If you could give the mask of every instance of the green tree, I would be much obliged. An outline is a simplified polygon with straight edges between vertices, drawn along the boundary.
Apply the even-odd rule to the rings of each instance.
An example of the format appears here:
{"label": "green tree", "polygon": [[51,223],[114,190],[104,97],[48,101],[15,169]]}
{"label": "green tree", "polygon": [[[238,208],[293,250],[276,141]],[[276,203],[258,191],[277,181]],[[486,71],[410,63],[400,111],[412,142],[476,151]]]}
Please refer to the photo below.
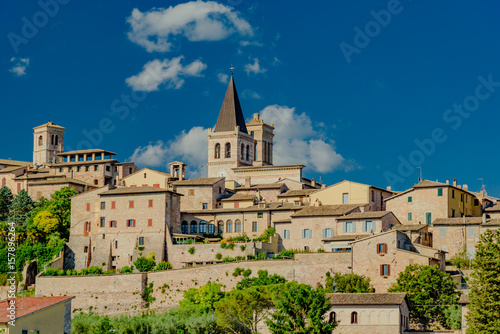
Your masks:
{"label": "green tree", "polygon": [[450,260],[451,264],[458,268],[466,270],[470,269],[470,261],[468,253],[466,248],[464,246],[461,251],[454,255]]}
{"label": "green tree", "polygon": [[2,186],[0,189],[0,221],[5,221],[8,217],[13,198],[12,192],[6,186]]}
{"label": "green tree", "polygon": [[199,288],[191,288],[184,292],[184,299],[180,303],[181,308],[197,307],[201,313],[206,313],[213,312],[215,309],[214,304],[220,300],[225,297],[225,293],[222,289],[222,284],[214,283],[210,281],[204,285]]}
{"label": "green tree", "polygon": [[354,273],[348,274],[343,274],[337,273],[332,277],[328,271],[326,274],[325,291],[328,293],[336,292],[345,293],[367,293],[374,292],[374,290],[370,283],[370,279],[364,276],[355,274]]}
{"label": "green tree", "polygon": [[494,232],[488,230],[480,236],[472,266],[473,270],[470,285],[471,289],[468,298],[470,302],[467,315],[467,334],[500,333],[500,229]]}
{"label": "green tree", "polygon": [[46,234],[50,234],[57,230],[59,221],[54,216],[51,212],[47,211],[42,211],[36,215],[34,219],[34,224],[40,232],[42,232]]}
{"label": "green tree", "polygon": [[77,195],[78,193],[74,188],[64,187],[58,191],[54,192],[51,196],[51,200],[47,204],[47,209],[58,219],[59,223],[58,231],[64,239],[69,239],[69,232],[71,216],[71,197]]}
{"label": "green tree", "polygon": [[241,290],[249,288],[253,286],[262,286],[283,283],[288,282],[285,278],[276,274],[269,275],[267,270],[259,270],[256,277],[251,278],[247,277],[236,284],[236,289]]}
{"label": "green tree", "polygon": [[438,266],[427,266],[416,264],[407,266],[404,271],[400,273],[396,281],[388,290],[388,292],[403,292],[407,293],[408,298],[412,305],[410,316],[413,322],[420,323],[426,328],[435,321],[438,321],[442,326],[447,327],[446,321],[445,310],[451,305],[457,305],[459,292],[456,291],[456,284],[449,275],[440,270]]}
{"label": "green tree", "polygon": [[154,257],[152,258],[148,256],[148,258],[144,257],[139,257],[134,263],[135,267],[141,272],[148,272],[153,270],[156,266],[156,261],[155,263]]}
{"label": "green tree", "polygon": [[14,198],[10,207],[9,219],[15,223],[15,224],[20,226],[25,227],[27,219],[30,215],[31,211],[34,207],[34,203],[27,192],[25,190],[21,190]]}
{"label": "green tree", "polygon": [[276,309],[266,322],[270,331],[276,334],[310,333],[319,334],[331,334],[336,325],[335,323],[329,323],[327,317],[325,317],[326,312],[330,309],[331,305],[325,294],[324,290],[320,288],[314,289],[310,286],[292,281],[282,284],[279,293],[273,293],[273,300]]}
{"label": "green tree", "polygon": [[217,324],[222,328],[234,333],[257,333],[257,326],[259,322],[263,321],[269,309],[274,306],[269,288],[260,286],[250,288],[243,290],[233,290],[227,294],[224,298],[214,304],[215,308],[215,313],[217,317]]}

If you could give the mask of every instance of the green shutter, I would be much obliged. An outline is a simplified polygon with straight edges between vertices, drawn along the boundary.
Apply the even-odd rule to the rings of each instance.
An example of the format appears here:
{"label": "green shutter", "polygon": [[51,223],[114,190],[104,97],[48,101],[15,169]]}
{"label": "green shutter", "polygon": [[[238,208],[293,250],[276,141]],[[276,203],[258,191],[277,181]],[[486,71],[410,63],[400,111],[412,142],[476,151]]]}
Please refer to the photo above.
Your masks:
{"label": "green shutter", "polygon": [[443,189],[442,188],[438,188],[438,196],[443,196]]}

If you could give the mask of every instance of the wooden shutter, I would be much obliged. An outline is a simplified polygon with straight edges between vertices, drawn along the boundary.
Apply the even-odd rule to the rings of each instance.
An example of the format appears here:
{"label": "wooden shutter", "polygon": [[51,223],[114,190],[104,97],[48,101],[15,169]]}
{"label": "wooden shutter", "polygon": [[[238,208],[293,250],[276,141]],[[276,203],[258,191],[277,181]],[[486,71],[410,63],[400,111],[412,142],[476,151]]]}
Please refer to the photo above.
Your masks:
{"label": "wooden shutter", "polygon": [[152,221],[152,219],[148,219],[148,226],[152,226],[153,219]]}
{"label": "wooden shutter", "polygon": [[116,208],[116,203],[117,202],[113,201],[111,203],[111,208],[114,209]]}
{"label": "wooden shutter", "polygon": [[160,184],[153,184],[153,187],[156,188],[160,188]]}
{"label": "wooden shutter", "polygon": [[87,211],[90,211],[90,203],[87,203]]}
{"label": "wooden shutter", "polygon": [[153,200],[150,199],[149,202],[149,207],[153,207]]}
{"label": "wooden shutter", "polygon": [[134,218],[133,223],[133,227],[137,226],[136,225],[136,221]]}
{"label": "wooden shutter", "polygon": [[380,244],[377,244],[376,246],[377,250],[377,254],[381,253],[380,252]]}

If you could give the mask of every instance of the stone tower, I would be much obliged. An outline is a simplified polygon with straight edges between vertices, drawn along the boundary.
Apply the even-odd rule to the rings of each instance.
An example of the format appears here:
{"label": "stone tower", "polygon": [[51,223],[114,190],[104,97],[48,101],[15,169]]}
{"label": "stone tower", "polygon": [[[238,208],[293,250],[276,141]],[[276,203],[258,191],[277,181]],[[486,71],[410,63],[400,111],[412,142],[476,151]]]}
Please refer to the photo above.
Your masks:
{"label": "stone tower", "polygon": [[254,159],[253,166],[261,166],[272,165],[273,161],[273,151],[274,125],[270,125],[265,123],[260,117],[260,113],[255,113],[253,120],[252,120],[246,124],[247,128],[251,135],[254,139]]}
{"label": "stone tower", "polygon": [[226,180],[235,180],[235,175],[231,168],[249,166],[253,166],[254,148],[254,141],[252,136],[248,133],[234,82],[233,76],[231,76],[224,100],[215,127],[208,130],[208,177],[226,177]]}
{"label": "stone tower", "polygon": [[42,165],[53,164],[59,162],[59,158],[57,154],[64,152],[64,132],[65,128],[54,124],[52,121],[34,128],[34,138],[33,161],[33,165]]}

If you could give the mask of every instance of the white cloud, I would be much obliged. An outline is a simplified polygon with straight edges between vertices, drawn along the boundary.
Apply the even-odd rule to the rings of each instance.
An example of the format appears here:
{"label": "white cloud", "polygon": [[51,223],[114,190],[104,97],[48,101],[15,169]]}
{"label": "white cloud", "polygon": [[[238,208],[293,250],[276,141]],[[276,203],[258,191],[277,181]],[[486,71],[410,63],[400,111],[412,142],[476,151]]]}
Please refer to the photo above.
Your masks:
{"label": "white cloud", "polygon": [[273,66],[276,66],[281,65],[282,61],[280,60],[276,57],[274,57],[273,64]]}
{"label": "white cloud", "polygon": [[133,42],[143,47],[149,52],[166,52],[171,50],[174,36],[184,36],[190,41],[216,41],[224,39],[230,35],[236,33],[242,36],[253,36],[253,31],[251,25],[244,19],[231,7],[212,1],[192,1],[167,8],[155,8],[147,12],[142,12],[136,8],[134,8],[131,15],[127,20],[132,29],[128,34],[129,39]]}
{"label": "white cloud", "polygon": [[346,161],[340,154],[336,152],[334,141],[323,134],[315,128],[309,116],[304,112],[300,114],[295,111],[295,108],[290,108],[285,106],[271,105],[263,109],[260,113],[263,120],[269,124],[274,124],[275,128],[274,147],[273,146],[274,158],[274,164],[292,164],[301,163],[320,173],[327,173],[342,168],[351,168],[346,165]]}
{"label": "white cloud", "polygon": [[255,74],[264,73],[268,70],[267,69],[261,68],[259,63],[259,59],[258,58],[254,58],[254,63],[252,64],[246,64],[245,66],[245,70],[249,76],[250,72],[251,73]]}
{"label": "white cloud", "polygon": [[183,57],[181,56],[170,59],[165,59],[162,61],[156,59],[145,64],[142,71],[138,74],[128,78],[125,80],[128,85],[136,91],[157,91],[160,84],[166,84],[168,88],[172,88],[179,89],[184,83],[184,77],[195,76],[201,76],[201,72],[208,66],[199,60],[197,60],[184,67],[180,62]]}
{"label": "white cloud", "polygon": [[242,92],[241,96],[242,98],[247,99],[261,99],[261,95],[256,92],[250,89],[246,89]]}
{"label": "white cloud", "polygon": [[244,47],[248,46],[252,46],[261,47],[264,45],[262,43],[255,41],[240,41],[240,45]]}
{"label": "white cloud", "polygon": [[26,70],[29,65],[29,58],[20,58],[12,57],[10,60],[13,65],[14,66],[8,70],[13,73],[14,73],[18,76],[21,76],[26,75]]}
{"label": "white cloud", "polygon": [[189,177],[202,177],[206,176],[207,172],[208,140],[207,135],[208,130],[202,127],[193,127],[188,132],[183,131],[173,139],[166,143],[161,140],[143,147],[136,148],[133,154],[128,160],[133,161],[140,167],[163,167],[167,168],[169,162],[178,160],[188,164],[187,170]]}
{"label": "white cloud", "polygon": [[223,73],[219,73],[217,76],[219,81],[222,83],[227,84],[229,81],[229,75]]}

